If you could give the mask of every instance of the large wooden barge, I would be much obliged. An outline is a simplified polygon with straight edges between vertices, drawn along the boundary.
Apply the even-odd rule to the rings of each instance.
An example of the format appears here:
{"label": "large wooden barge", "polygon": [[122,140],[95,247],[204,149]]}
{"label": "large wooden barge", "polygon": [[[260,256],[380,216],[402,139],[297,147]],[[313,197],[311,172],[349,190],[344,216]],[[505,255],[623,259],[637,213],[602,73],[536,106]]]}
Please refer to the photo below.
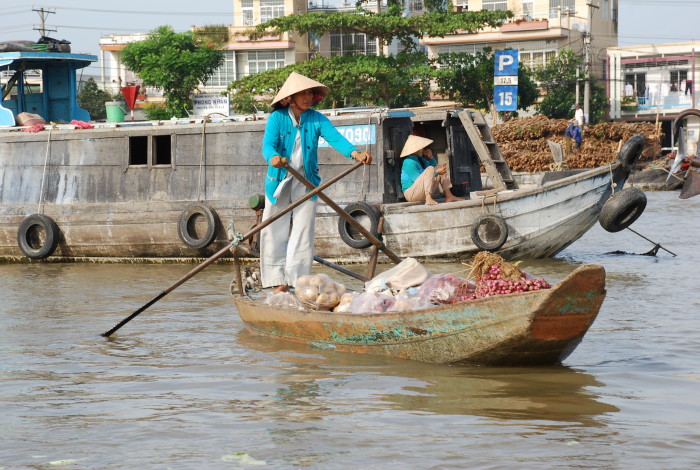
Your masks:
{"label": "large wooden barge", "polygon": [[[212,117],[145,122],[91,123],[93,128],[82,128],[79,121],[89,119],[78,105],[74,74],[96,57],[66,53],[13,52],[0,54],[2,70],[20,76],[30,69],[40,69],[44,84],[37,94],[20,88],[18,96],[0,102],[0,142],[0,258],[7,260],[59,258],[63,260],[104,259],[193,259],[210,256],[228,243],[230,223],[242,233],[256,223],[258,194],[262,194],[266,165],[259,152],[266,121],[257,117]],[[339,204],[350,207],[359,220],[373,231],[383,216],[383,241],[400,257],[432,258],[469,256],[486,247],[509,259],[551,257],[573,243],[595,224],[614,187],[621,188],[641,150],[638,141],[630,143],[610,165],[574,174],[553,172],[537,186],[519,189],[481,112],[457,108],[371,109],[326,111],[338,129],[358,147],[373,154],[373,164],[348,175],[325,192]],[[408,135],[415,132],[434,140],[433,153],[448,164],[454,193],[466,200],[429,206],[404,202],[400,181],[400,151]],[[320,204],[316,231],[316,255],[337,262],[359,262],[369,259],[371,250],[357,249],[369,246],[327,206]],[[319,153],[321,177],[327,180],[347,168],[349,161],[322,143]],[[14,124],[15,117],[23,111],[43,115],[49,123],[38,133]],[[482,185],[482,168],[488,184]]]}

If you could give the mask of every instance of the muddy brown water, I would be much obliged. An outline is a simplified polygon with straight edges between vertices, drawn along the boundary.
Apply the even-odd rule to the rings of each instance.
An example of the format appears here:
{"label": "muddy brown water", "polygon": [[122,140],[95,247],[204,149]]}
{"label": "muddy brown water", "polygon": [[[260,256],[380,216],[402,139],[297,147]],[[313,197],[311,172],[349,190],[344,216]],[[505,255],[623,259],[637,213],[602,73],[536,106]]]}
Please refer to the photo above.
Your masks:
{"label": "muddy brown water", "polygon": [[[0,469],[233,469],[238,468],[313,469],[515,469],[605,468],[610,469],[684,469],[697,467],[700,445],[700,313],[698,235],[700,231],[700,197],[681,201],[677,192],[648,193],[648,209],[632,228],[677,254],[676,258],[661,250],[655,257],[636,255],[654,246],[628,230],[611,235],[597,226],[555,259],[523,262],[522,268],[555,283],[581,264],[594,263],[606,266],[608,294],[599,316],[580,346],[560,367],[495,368],[433,365],[378,357],[329,352],[246,334],[227,294],[234,273],[230,265],[212,265],[122,328],[111,340],[101,334],[184,275],[192,265],[5,264],[0,267]],[[466,268],[458,263],[429,264],[433,272],[457,272]],[[353,286],[353,280],[332,273],[335,279]],[[629,254],[607,254],[619,250]]]}

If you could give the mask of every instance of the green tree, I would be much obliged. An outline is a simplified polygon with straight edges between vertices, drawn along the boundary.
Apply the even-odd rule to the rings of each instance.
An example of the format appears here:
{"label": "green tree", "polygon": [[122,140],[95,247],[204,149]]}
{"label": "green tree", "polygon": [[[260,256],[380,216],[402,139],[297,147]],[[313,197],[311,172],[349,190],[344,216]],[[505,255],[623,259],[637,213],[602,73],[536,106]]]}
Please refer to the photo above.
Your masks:
{"label": "green tree", "polygon": [[[544,97],[537,107],[538,112],[550,118],[569,119],[573,117],[573,112],[576,102],[576,84],[578,79],[582,95],[584,81],[577,71],[582,69],[582,60],[567,48],[559,52],[557,56],[545,66],[538,68],[534,71],[534,76],[544,91]],[[608,104],[608,100],[604,89],[592,79],[590,86],[589,119],[590,123],[595,123],[603,120]]]}
{"label": "green tree", "polygon": [[170,26],[162,26],[151,32],[146,40],[128,44],[122,52],[122,61],[128,69],[138,74],[145,85],[162,89],[165,99],[165,109],[170,116],[187,117],[187,109],[191,107],[190,95],[199,85],[207,80],[220,66],[224,61],[223,53],[213,46],[208,35],[199,40],[193,32],[175,33]]}
{"label": "green tree", "polygon": [[106,119],[106,113],[105,102],[110,101],[113,99],[112,95],[106,91],[99,88],[95,80],[91,77],[84,84],[78,95],[78,102],[79,106],[89,112],[92,120],[101,120]]}
{"label": "green tree", "polygon": [[[442,54],[435,60],[439,67],[436,77],[440,92],[464,106],[471,106],[482,109],[491,110],[494,100],[494,55],[491,49],[487,47],[482,51],[473,54],[461,53]],[[536,83],[532,79],[529,71],[524,67],[518,67],[518,109],[525,109],[535,104],[539,94]]]}
{"label": "green tree", "polygon": [[285,67],[247,76],[230,84],[229,88],[235,90],[234,94],[273,95],[280,88],[291,71],[312,77],[328,86],[331,91],[321,107],[336,107],[340,104],[347,106],[361,106],[382,105],[392,107],[413,106],[422,104],[428,95],[432,70],[424,54],[399,54],[391,57],[367,56],[338,56],[330,58],[317,57],[310,60]]}
{"label": "green tree", "polygon": [[431,11],[419,16],[403,16],[401,6],[393,3],[385,12],[376,13],[360,8],[353,12],[309,13],[298,15],[291,15],[275,18],[259,25],[250,32],[251,39],[258,39],[266,34],[279,34],[290,31],[300,34],[314,33],[321,36],[332,31],[359,32],[378,39],[380,43],[380,54],[383,54],[383,46],[387,46],[396,38],[408,51],[416,49],[415,38],[426,37],[443,37],[448,34],[463,33],[473,33],[485,27],[498,27],[507,19],[513,17],[513,13],[509,11],[488,11],[484,10],[469,12]]}
{"label": "green tree", "polygon": [[[301,35],[313,33],[319,36],[334,31],[354,32],[377,38],[380,44],[380,56],[368,55],[337,56],[329,58],[318,57],[314,59],[241,79],[232,83],[228,89],[260,95],[271,95],[278,89],[292,70],[320,81],[331,88],[331,93],[322,106],[344,104],[349,106],[382,105],[393,107],[422,105],[428,96],[430,81],[435,72],[425,53],[417,51],[415,39],[419,37],[441,37],[459,32],[474,32],[485,27],[496,27],[514,15],[509,11],[485,11],[458,13],[447,11],[446,5],[436,0],[427,14],[413,17],[403,17],[402,2],[391,0],[386,11],[376,13],[363,9],[361,0],[354,12],[312,13],[279,17],[259,25],[249,33],[253,40],[267,34],[278,34],[291,31]],[[397,55],[383,56],[383,48],[397,39],[404,47],[404,52]]]}

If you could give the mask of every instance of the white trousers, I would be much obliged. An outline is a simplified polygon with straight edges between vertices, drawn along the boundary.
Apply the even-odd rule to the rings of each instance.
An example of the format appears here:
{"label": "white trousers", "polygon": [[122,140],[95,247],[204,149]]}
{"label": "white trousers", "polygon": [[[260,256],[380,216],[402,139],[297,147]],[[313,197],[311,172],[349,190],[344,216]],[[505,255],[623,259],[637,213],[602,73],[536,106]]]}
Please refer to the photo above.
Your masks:
{"label": "white trousers", "polygon": [[[263,287],[286,285],[294,286],[298,277],[306,274],[310,274],[314,255],[313,249],[317,200],[309,199],[262,230],[260,240],[260,268]],[[307,188],[293,177],[285,186],[280,193],[276,204],[272,204],[266,197],[262,220],[264,221],[287,208],[293,202],[304,196],[307,192]]]}

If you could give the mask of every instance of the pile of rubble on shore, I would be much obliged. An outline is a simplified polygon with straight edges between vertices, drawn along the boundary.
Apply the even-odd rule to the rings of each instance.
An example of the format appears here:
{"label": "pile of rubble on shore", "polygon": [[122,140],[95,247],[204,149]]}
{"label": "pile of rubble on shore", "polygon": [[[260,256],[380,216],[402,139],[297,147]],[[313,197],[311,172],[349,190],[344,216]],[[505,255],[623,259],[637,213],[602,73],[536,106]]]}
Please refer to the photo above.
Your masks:
{"label": "pile of rubble on shore", "polygon": [[[492,127],[492,132],[498,145],[512,171],[536,172],[550,170],[554,161],[547,139],[564,145],[564,135],[569,119],[552,119],[542,116],[517,118]],[[605,122],[584,128],[582,145],[578,155],[565,155],[564,165],[569,168],[594,168],[608,163],[616,157],[621,146],[629,137],[638,134],[644,136],[646,145],[639,163],[643,165],[659,157],[661,149],[661,139],[663,134],[655,124],[646,122],[627,123],[623,122]]]}

